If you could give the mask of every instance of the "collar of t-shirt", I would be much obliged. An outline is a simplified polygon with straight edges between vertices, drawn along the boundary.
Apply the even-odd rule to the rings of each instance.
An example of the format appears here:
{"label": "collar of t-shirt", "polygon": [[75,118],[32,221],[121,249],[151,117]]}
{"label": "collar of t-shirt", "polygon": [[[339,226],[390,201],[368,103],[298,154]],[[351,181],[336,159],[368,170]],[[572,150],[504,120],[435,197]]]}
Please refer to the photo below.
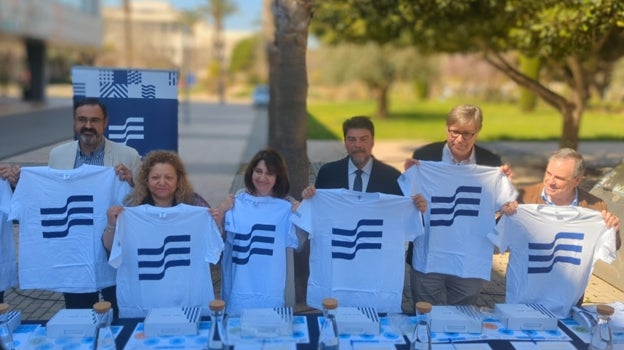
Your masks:
{"label": "collar of t-shirt", "polygon": [[[362,169],[363,173],[362,174],[362,189],[365,193],[369,181],[373,162],[372,156],[367,163],[366,163]],[[349,189],[353,189],[356,173],[355,173],[358,168],[354,165],[351,159],[349,157],[348,166],[348,171]]]}
{"label": "collar of t-shirt", "polygon": [[91,154],[82,154],[79,143],[78,145],[74,167],[77,168],[84,164],[92,165],[96,165],[103,166],[104,164],[104,154],[105,142],[103,138],[101,142]]}
{"label": "collar of t-shirt", "polygon": [[[541,197],[544,202],[549,205],[555,205],[550,198],[545,192],[545,189],[542,189]],[[578,206],[578,190],[579,189],[575,188],[575,193],[573,201],[568,205],[572,206]]]}
{"label": "collar of t-shirt", "polygon": [[461,161],[457,161],[452,154],[452,153],[448,145],[448,143],[445,143],[443,150],[442,158],[442,162],[450,164],[460,165],[471,164],[476,164],[476,159],[475,150],[474,146],[469,157],[465,160]]}

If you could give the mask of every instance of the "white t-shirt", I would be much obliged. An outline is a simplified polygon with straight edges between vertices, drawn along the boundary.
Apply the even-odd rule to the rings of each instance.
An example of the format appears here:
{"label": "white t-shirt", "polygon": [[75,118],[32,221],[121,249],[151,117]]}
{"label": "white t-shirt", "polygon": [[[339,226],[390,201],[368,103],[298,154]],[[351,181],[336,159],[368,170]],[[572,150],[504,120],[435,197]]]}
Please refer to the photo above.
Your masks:
{"label": "white t-shirt", "polygon": [[427,199],[428,209],[425,214],[425,234],[414,241],[414,252],[412,260],[412,268],[423,273],[441,273],[466,278],[480,278],[486,280],[490,279],[493,251],[494,247],[486,235],[495,227],[495,212],[501,208],[503,204],[516,199],[517,192],[509,180],[498,168],[473,164],[459,165],[429,161],[420,161],[419,165],[412,166],[399,177],[398,181],[403,193],[411,195],[420,193]]}
{"label": "white t-shirt", "polygon": [[8,215],[10,211],[10,207],[12,192],[10,185],[6,180],[0,179],[0,292],[14,286],[17,284],[17,270],[13,226],[10,220],[8,220]]}
{"label": "white t-shirt", "polygon": [[117,269],[117,298],[120,317],[144,317],[151,308],[173,307],[202,307],[202,315],[209,315],[208,304],[214,298],[214,294],[209,263],[216,264],[223,249],[223,243],[217,226],[206,207],[200,207],[181,204],[166,208],[145,205],[125,208],[118,218],[109,264]]}
{"label": "white t-shirt", "polygon": [[226,213],[225,220],[226,242],[222,262],[222,298],[225,300],[228,314],[240,314],[243,308],[262,308],[283,307],[285,303],[286,272],[287,268],[286,251],[287,247],[297,248],[298,242],[294,227],[290,221],[291,209],[291,203],[285,200],[272,197],[257,197],[244,192],[235,197],[234,207]]}
{"label": "white t-shirt", "polygon": [[81,293],[94,292],[102,288],[115,285],[115,270],[108,265],[106,254],[101,241],[101,237],[107,223],[106,212],[110,206],[121,204],[131,187],[125,182],[120,181],[112,167],[83,165],[74,169],[62,170],[45,167],[22,167],[20,178],[12,198],[10,218],[19,220],[19,284],[21,289],[44,289],[59,292]]}
{"label": "white t-shirt", "polygon": [[487,236],[503,251],[510,249],[510,256],[506,276],[506,303],[539,303],[544,305],[560,317],[567,317],[571,308],[583,294],[589,280],[595,261],[599,259],[611,264],[616,256],[614,229],[607,229],[600,212],[585,208],[569,206],[555,206],[532,204],[521,204],[514,215],[504,215],[497,225],[495,230]]}
{"label": "white t-shirt", "polygon": [[405,242],[412,240],[417,235],[422,234],[422,216],[413,203],[411,198],[393,195],[350,191],[345,189],[318,189],[312,198],[302,201],[297,210],[291,217],[294,224],[309,233],[310,245],[310,255],[309,264],[310,272],[307,289],[307,304],[321,310],[323,298],[330,297],[338,299],[341,306],[364,307],[374,307],[380,312],[400,312],[404,276]]}

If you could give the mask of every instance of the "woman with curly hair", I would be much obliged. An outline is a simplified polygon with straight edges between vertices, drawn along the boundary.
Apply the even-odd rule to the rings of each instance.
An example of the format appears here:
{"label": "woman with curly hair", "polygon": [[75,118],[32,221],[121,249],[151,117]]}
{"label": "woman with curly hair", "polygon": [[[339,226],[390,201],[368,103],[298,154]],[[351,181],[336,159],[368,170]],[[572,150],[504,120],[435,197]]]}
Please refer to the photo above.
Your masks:
{"label": "woman with curly hair", "polygon": [[102,236],[102,242],[106,250],[110,253],[109,264],[117,269],[117,297],[120,317],[144,317],[150,309],[158,307],[202,307],[201,315],[208,314],[207,305],[214,296],[209,264],[217,264],[224,246],[218,223],[222,220],[219,210],[212,210],[206,201],[194,191],[180,157],[175,152],[158,150],[147,154],[134,181],[135,185],[132,192],[124,199],[124,206],[112,206],[107,211],[108,224]]}
{"label": "woman with curly hair", "polygon": [[[155,150],[148,153],[145,157],[140,168],[132,191],[123,202],[125,206],[135,206],[147,204],[159,207],[171,207],[181,203],[210,208],[209,204],[205,199],[195,192],[189,180],[183,163],[179,156],[173,151]],[[101,239],[106,250],[110,252],[114,237],[116,220],[118,216],[123,210],[123,206],[111,206],[107,212],[108,224]],[[222,221],[221,210],[209,210],[218,224]]]}

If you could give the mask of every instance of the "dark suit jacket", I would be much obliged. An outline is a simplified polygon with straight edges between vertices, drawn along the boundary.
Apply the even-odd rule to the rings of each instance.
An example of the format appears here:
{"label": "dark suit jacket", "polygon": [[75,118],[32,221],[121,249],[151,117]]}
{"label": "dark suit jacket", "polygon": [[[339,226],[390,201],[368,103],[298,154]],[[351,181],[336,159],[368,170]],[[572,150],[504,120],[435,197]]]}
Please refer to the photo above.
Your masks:
{"label": "dark suit jacket", "polygon": [[[370,176],[366,190],[366,192],[378,192],[397,195],[403,195],[397,181],[398,177],[402,174],[398,170],[391,166],[373,158],[373,163]],[[316,189],[331,189],[342,188],[349,189],[348,180],[348,164],[349,158],[347,157],[342,159],[324,164],[319,170],[316,178],[315,185]]]}
{"label": "dark suit jacket", "polygon": [[[415,150],[413,154],[413,158],[416,159],[430,161],[442,161],[443,148],[447,141],[443,141],[441,142],[437,142],[425,145]],[[476,163],[479,165],[494,166],[498,166],[502,165],[502,161],[499,155],[477,145],[475,145],[475,151]]]}

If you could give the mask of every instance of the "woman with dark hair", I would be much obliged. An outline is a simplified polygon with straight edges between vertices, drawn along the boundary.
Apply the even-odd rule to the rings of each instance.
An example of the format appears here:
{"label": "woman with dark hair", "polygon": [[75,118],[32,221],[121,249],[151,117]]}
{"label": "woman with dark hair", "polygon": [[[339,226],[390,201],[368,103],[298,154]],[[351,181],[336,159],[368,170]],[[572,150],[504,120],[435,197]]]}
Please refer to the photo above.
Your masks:
{"label": "woman with dark hair", "polygon": [[224,227],[225,235],[225,245],[222,262],[222,285],[221,294],[226,303],[229,314],[238,314],[245,308],[283,307],[285,303],[286,275],[287,265],[286,253],[288,248],[298,248],[298,241],[294,227],[289,220],[293,207],[299,203],[287,197],[290,187],[285,162],[279,153],[272,149],[265,149],[258,152],[247,165],[244,175],[245,190],[227,198],[219,207],[226,210]]}

